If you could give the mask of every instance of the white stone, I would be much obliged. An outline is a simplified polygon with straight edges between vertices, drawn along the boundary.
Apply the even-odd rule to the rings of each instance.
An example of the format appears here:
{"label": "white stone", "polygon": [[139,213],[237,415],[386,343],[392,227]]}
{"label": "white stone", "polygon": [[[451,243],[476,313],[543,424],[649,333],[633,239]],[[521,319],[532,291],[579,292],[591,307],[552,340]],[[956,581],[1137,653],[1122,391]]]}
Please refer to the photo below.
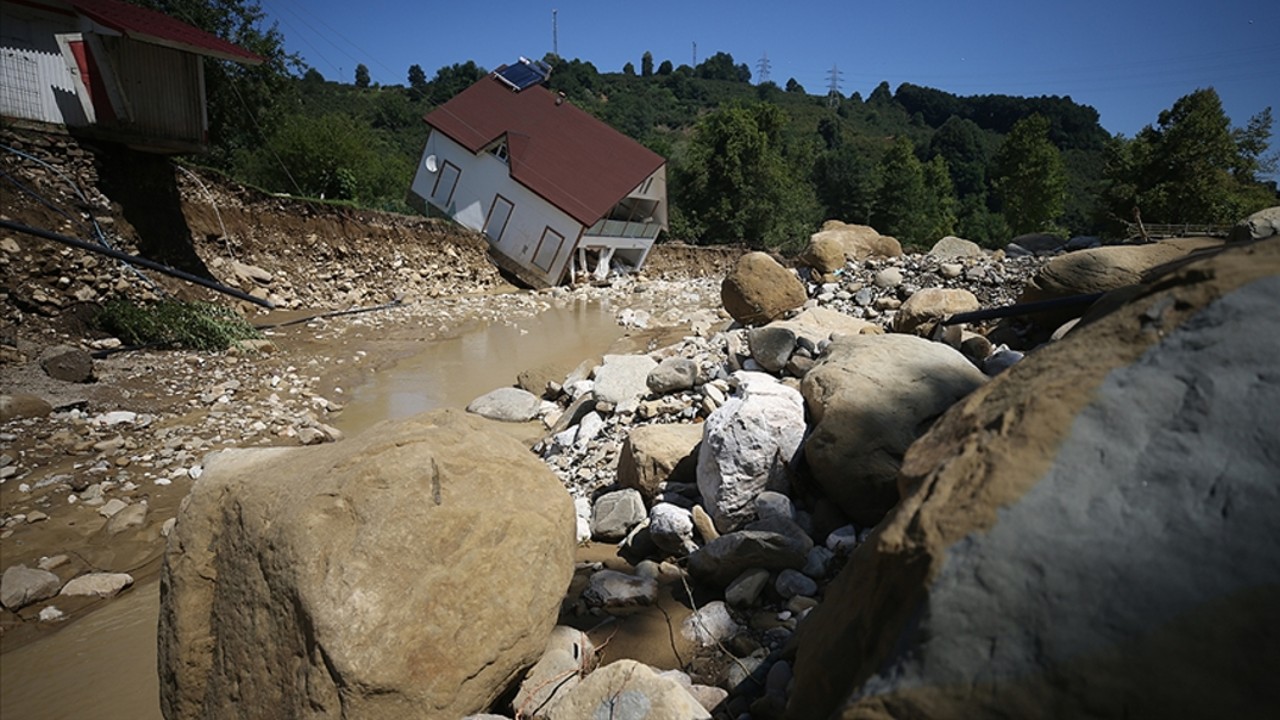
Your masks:
{"label": "white stone", "polygon": [[799,392],[766,374],[741,371],[734,374],[740,391],[706,419],[697,465],[697,480],[704,506],[721,532],[731,531],[751,520],[755,513],[755,499],[765,488],[785,490],[786,466],[793,458],[803,439],[805,428],[803,400]]}
{"label": "white stone", "polygon": [[91,573],[74,578],[64,586],[59,594],[65,596],[92,596],[102,598],[112,597],[133,584],[134,578],[126,573]]}
{"label": "white stone", "polygon": [[649,514],[649,530],[654,543],[661,549],[669,553],[680,555],[688,554],[697,548],[693,540],[693,524],[691,512],[671,503],[662,502],[654,505]]}
{"label": "white stone", "polygon": [[724,601],[714,601],[700,608],[683,621],[681,628],[681,634],[685,639],[702,647],[708,647],[725,641],[734,636],[741,628],[733,619]]}
{"label": "white stone", "polygon": [[41,622],[55,622],[64,619],[64,613],[55,606],[50,605],[41,609],[38,617]]}

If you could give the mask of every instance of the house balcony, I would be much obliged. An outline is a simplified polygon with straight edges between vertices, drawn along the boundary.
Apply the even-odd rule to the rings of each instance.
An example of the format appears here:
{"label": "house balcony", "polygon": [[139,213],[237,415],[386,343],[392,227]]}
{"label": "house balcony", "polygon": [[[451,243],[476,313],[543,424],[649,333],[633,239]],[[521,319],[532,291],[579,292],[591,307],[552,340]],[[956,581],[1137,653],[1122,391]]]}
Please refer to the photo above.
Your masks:
{"label": "house balcony", "polygon": [[594,224],[583,233],[581,244],[586,246],[603,248],[626,249],[646,248],[652,245],[662,228],[660,223],[655,220],[645,221],[634,221],[603,219]]}

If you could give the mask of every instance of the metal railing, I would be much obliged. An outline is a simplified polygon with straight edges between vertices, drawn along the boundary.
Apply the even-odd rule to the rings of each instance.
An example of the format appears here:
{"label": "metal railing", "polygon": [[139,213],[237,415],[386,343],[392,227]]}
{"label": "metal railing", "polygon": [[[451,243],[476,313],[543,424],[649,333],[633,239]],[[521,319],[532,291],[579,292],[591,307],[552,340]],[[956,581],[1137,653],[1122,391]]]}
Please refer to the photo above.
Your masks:
{"label": "metal railing", "polygon": [[585,236],[628,238],[641,238],[652,239],[656,238],[661,229],[660,223],[654,222],[640,222],[604,219],[599,221],[586,231]]}

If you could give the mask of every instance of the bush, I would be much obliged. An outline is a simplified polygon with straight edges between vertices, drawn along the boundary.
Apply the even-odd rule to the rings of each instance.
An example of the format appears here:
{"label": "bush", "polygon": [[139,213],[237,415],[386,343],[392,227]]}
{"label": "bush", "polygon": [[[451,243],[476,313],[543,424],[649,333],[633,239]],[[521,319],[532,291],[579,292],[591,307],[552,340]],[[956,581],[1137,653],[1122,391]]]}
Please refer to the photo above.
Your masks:
{"label": "bush", "polygon": [[96,317],[95,324],[98,328],[115,336],[127,345],[178,348],[208,351],[226,350],[237,341],[262,337],[259,332],[229,308],[208,303],[189,303],[166,301],[146,307],[127,301],[117,300],[108,303]]}

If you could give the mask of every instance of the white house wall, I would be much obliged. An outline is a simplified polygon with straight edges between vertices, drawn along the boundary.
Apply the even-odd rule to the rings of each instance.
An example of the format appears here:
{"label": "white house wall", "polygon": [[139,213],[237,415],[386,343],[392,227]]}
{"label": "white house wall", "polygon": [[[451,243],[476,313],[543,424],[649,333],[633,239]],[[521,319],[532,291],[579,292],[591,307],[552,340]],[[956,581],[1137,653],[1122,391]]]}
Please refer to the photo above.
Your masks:
{"label": "white house wall", "polygon": [[77,95],[76,75],[68,66],[55,39],[55,33],[77,32],[74,18],[60,19],[9,3],[3,3],[3,16],[0,20],[0,114],[9,117],[74,126],[84,126],[88,122]]}
{"label": "white house wall", "polygon": [[[411,187],[415,193],[447,214],[460,224],[481,233],[496,196],[500,195],[515,205],[499,243],[490,243],[505,256],[551,283],[558,281],[570,261],[582,227],[577,221],[510,177],[508,165],[485,151],[476,156],[440,132],[432,130]],[[563,245],[547,271],[535,266],[533,261],[544,232],[548,227],[564,237]],[[460,172],[451,202],[445,206],[433,199],[432,194],[437,178],[444,170],[446,161],[459,168]],[[438,168],[434,174],[424,167],[426,158],[435,155]]]}

